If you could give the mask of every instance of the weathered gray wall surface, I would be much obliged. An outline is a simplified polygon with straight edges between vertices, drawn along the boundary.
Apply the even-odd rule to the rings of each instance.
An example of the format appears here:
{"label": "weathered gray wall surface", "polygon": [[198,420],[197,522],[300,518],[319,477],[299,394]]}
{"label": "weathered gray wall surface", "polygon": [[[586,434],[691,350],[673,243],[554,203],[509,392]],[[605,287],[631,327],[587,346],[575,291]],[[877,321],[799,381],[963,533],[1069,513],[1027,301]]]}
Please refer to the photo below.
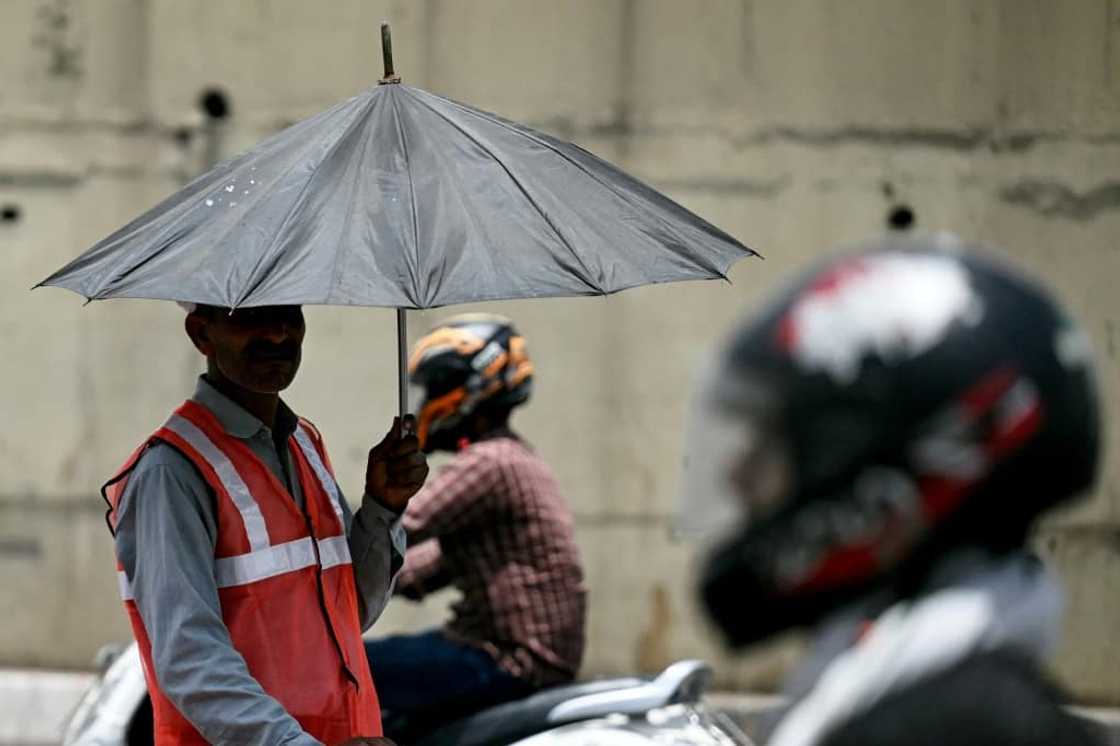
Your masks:
{"label": "weathered gray wall surface", "polygon": [[[84,667],[101,640],[126,637],[96,486],[189,390],[200,364],[180,330],[181,313],[169,304],[129,300],[88,306],[58,290],[27,292],[35,281],[170,191],[215,155],[227,154],[372,83],[380,73],[376,28],[382,17],[393,20],[397,63],[406,80],[570,138],[647,180],[767,255],[736,267],[732,283],[645,288],[610,298],[501,304],[524,327],[540,369],[536,403],[520,417],[520,426],[553,464],[576,511],[592,597],[588,673],[653,669],[674,658],[699,655],[718,661],[723,683],[752,687],[770,682],[792,653],[787,644],[745,660],[726,660],[695,613],[690,590],[691,549],[666,541],[676,489],[684,399],[693,366],[723,327],[790,269],[837,243],[879,232],[892,204],[910,204],[921,228],[946,228],[999,244],[1065,294],[1097,342],[1108,404],[1116,404],[1120,292],[1120,3],[1113,0],[903,0],[688,2],[641,0],[489,0],[484,2],[88,0],[1,0],[0,13],[0,206],[19,209],[19,219],[0,222],[0,377],[0,663]],[[1092,501],[1047,525],[1039,543],[1069,582],[1071,612],[1058,670],[1082,700],[1120,702],[1120,463],[1111,444],[1103,479]],[[364,452],[389,419],[395,402],[392,313],[385,311],[313,309],[305,366],[289,400],[322,425],[344,484],[357,485]],[[223,126],[207,129],[196,102],[208,85],[228,91],[233,113]],[[381,624],[382,631],[435,623],[442,608],[400,603]]]}

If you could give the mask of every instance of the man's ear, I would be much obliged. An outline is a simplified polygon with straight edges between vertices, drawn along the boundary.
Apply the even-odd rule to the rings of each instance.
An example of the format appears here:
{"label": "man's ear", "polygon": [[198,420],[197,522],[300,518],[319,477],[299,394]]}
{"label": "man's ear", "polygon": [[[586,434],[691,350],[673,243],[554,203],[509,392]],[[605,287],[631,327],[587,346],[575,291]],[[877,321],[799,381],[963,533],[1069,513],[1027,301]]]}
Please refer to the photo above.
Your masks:
{"label": "man's ear", "polygon": [[208,331],[208,320],[201,314],[196,311],[188,314],[184,321],[184,327],[187,334],[196,348],[203,356],[210,357],[213,351],[213,345],[209,338]]}

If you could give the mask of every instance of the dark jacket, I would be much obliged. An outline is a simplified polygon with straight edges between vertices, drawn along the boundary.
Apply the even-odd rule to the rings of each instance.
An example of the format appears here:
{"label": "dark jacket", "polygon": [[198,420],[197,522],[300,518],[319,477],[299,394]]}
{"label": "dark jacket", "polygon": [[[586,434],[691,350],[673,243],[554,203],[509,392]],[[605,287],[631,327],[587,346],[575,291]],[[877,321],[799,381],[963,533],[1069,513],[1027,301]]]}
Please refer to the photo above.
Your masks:
{"label": "dark jacket", "polygon": [[882,701],[842,725],[825,739],[822,746],[1092,746],[1106,743],[1101,728],[1063,709],[1060,692],[1047,681],[1034,664],[1022,657],[1004,653],[988,653],[966,659],[950,669],[930,676],[885,697]]}

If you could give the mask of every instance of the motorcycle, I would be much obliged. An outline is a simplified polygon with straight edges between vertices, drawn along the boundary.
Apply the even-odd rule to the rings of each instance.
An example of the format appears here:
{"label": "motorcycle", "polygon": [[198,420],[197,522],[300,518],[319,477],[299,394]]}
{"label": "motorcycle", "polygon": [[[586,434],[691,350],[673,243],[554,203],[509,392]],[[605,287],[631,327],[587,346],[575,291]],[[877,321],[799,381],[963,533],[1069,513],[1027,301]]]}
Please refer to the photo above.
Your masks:
{"label": "motorcycle", "polygon": [[[753,746],[752,742],[726,715],[705,706],[702,699],[711,677],[711,668],[702,661],[679,661],[652,678],[633,677],[592,681],[546,689],[525,698],[490,708],[444,726],[417,741],[413,746],[639,746],[647,744],[690,746]],[[127,647],[104,648],[99,657],[102,673],[81,699],[68,723],[63,741],[64,746],[136,746],[153,743],[151,710],[138,649],[135,642]]]}

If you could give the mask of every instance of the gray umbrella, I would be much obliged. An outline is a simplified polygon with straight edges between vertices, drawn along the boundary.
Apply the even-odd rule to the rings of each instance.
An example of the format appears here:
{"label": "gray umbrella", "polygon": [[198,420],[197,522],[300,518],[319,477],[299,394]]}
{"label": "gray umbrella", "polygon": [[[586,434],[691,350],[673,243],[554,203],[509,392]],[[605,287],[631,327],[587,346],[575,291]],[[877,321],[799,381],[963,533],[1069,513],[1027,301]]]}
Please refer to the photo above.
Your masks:
{"label": "gray umbrella", "polygon": [[393,73],[387,26],[382,27],[387,74],[378,86],[279,132],[250,150],[214,167],[41,282],[71,290],[91,299],[132,297],[202,303],[230,308],[287,304],[382,306],[397,308],[403,358],[404,310],[501,299],[607,294],[643,284],[724,277],[732,262],[754,253],[725,233],[649,187],[583,149],[472,107],[402,84]]}

